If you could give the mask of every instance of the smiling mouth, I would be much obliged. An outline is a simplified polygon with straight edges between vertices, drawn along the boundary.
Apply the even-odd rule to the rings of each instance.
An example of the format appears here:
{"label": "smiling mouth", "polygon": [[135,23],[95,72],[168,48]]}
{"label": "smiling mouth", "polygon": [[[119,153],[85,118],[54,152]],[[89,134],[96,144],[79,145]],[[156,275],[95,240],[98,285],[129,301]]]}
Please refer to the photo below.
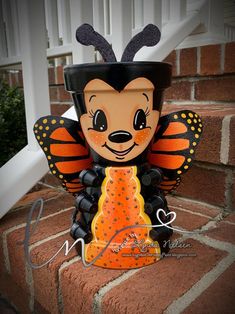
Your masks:
{"label": "smiling mouth", "polygon": [[105,147],[109,150],[114,154],[120,157],[115,157],[118,159],[124,159],[124,157],[122,157],[126,155],[136,146],[137,146],[139,145],[134,142],[134,144],[130,147],[127,149],[122,151],[118,151],[113,149],[106,144],[106,142],[103,146],[102,144],[102,147]]}

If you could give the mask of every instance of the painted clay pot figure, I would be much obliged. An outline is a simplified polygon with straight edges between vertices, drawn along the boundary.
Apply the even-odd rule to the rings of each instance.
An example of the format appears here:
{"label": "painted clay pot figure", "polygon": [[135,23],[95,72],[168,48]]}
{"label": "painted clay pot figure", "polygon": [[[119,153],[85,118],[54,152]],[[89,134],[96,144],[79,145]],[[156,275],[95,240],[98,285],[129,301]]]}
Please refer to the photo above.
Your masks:
{"label": "painted clay pot figure", "polygon": [[[172,230],[166,226],[150,227],[170,220],[169,212],[164,194],[171,191],[179,185],[181,174],[187,171],[193,158],[195,147],[198,143],[202,128],[200,118],[194,112],[188,111],[176,112],[160,118],[164,90],[171,85],[171,65],[159,62],[133,62],[134,55],[141,47],[156,45],[160,39],[160,33],[157,27],[151,24],[145,27],[142,32],[136,35],[127,46],[123,54],[121,62],[117,62],[111,47],[102,36],[95,32],[90,25],[85,24],[78,28],[76,35],[79,42],[86,45],[93,45],[101,54],[105,62],[98,64],[93,63],[67,66],[64,71],[66,89],[72,94],[79,122],[63,118],[49,116],[41,118],[35,125],[35,135],[47,156],[51,172],[62,180],[65,187],[75,195],[76,205],[71,232],[73,239],[83,238],[85,242],[85,260],[90,263],[100,254],[94,264],[106,268],[124,269],[140,267],[151,264],[158,260],[163,252],[167,252],[169,248],[165,244],[172,234]],[[161,215],[157,214],[161,209]]]}

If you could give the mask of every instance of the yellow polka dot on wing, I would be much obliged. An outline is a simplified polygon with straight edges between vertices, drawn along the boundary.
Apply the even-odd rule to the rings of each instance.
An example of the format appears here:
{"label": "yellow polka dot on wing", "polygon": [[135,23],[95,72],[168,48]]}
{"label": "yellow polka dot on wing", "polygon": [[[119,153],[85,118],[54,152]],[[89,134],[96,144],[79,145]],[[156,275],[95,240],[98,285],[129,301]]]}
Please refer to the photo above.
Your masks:
{"label": "yellow polka dot on wing", "polygon": [[189,113],[189,117],[192,118],[193,118],[193,114],[191,113]]}
{"label": "yellow polka dot on wing", "polygon": [[56,120],[54,119],[50,122],[53,124],[57,123],[56,122]]}
{"label": "yellow polka dot on wing", "polygon": [[201,132],[202,131],[201,128],[198,128],[198,132]]}
{"label": "yellow polka dot on wing", "polygon": [[56,171],[54,170],[51,172],[54,174],[56,174]]}
{"label": "yellow polka dot on wing", "polygon": [[44,139],[46,137],[46,133],[43,133],[42,137],[43,135]]}
{"label": "yellow polka dot on wing", "polygon": [[191,130],[194,131],[195,129],[194,125],[193,127],[192,125]]}
{"label": "yellow polka dot on wing", "polygon": [[38,130],[33,131],[35,132],[36,135],[38,132]]}
{"label": "yellow polka dot on wing", "polygon": [[186,165],[185,164],[184,169],[188,169],[189,167],[190,166]]}
{"label": "yellow polka dot on wing", "polygon": [[59,178],[62,179],[63,177],[63,175],[59,175]]}
{"label": "yellow polka dot on wing", "polygon": [[196,123],[198,122],[197,119],[194,119],[193,122]]}
{"label": "yellow polka dot on wing", "polygon": [[195,138],[199,138],[199,134],[195,134]]}
{"label": "yellow polka dot on wing", "polygon": [[195,146],[198,144],[195,142],[193,142],[192,145]]}
{"label": "yellow polka dot on wing", "polygon": [[48,148],[46,147],[44,147],[44,151],[48,151]]}
{"label": "yellow polka dot on wing", "polygon": [[201,119],[199,117],[198,121],[201,122]]}
{"label": "yellow polka dot on wing", "polygon": [[192,149],[190,149],[190,154],[193,154],[194,152],[194,150]]}
{"label": "yellow polka dot on wing", "polygon": [[42,123],[43,122],[45,125],[47,123],[47,119],[43,119]]}
{"label": "yellow polka dot on wing", "polygon": [[198,114],[195,114],[195,117],[198,118]]}
{"label": "yellow polka dot on wing", "polygon": [[187,119],[187,123],[190,124],[192,123],[192,120],[191,119]]}
{"label": "yellow polka dot on wing", "polygon": [[200,122],[199,127],[202,127],[202,124]]}
{"label": "yellow polka dot on wing", "polygon": [[34,127],[37,128],[38,126],[38,124],[35,124]]}
{"label": "yellow polka dot on wing", "polygon": [[47,127],[44,129],[49,130],[49,126],[45,126]]}
{"label": "yellow polka dot on wing", "polygon": [[42,130],[43,128],[43,126],[39,126],[39,130]]}
{"label": "yellow polka dot on wing", "polygon": [[182,118],[186,118],[186,114],[182,113],[181,116]]}
{"label": "yellow polka dot on wing", "polygon": [[51,160],[51,156],[49,154],[47,157],[48,160]]}
{"label": "yellow polka dot on wing", "polygon": [[41,145],[43,145],[43,142],[41,141],[38,143]]}
{"label": "yellow polka dot on wing", "polygon": [[50,164],[50,168],[53,168],[53,164]]}
{"label": "yellow polka dot on wing", "polygon": [[178,119],[178,115],[175,114],[174,117],[174,119]]}
{"label": "yellow polka dot on wing", "polygon": [[187,162],[191,162],[191,160],[193,159],[189,158],[188,157]]}
{"label": "yellow polka dot on wing", "polygon": [[40,136],[37,136],[38,141],[40,138]]}
{"label": "yellow polka dot on wing", "polygon": [[179,170],[178,169],[177,174],[181,174],[182,172],[183,171]]}
{"label": "yellow polka dot on wing", "polygon": [[64,120],[60,120],[60,124],[64,124]]}

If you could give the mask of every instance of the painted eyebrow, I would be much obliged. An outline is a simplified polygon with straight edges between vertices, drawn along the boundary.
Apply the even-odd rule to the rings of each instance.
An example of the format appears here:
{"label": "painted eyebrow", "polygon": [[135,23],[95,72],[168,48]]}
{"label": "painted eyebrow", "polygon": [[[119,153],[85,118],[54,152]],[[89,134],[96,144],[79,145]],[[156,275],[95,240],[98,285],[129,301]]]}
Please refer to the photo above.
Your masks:
{"label": "painted eyebrow", "polygon": [[91,95],[89,99],[89,102],[91,102],[92,98],[97,96],[95,95]]}
{"label": "painted eyebrow", "polygon": [[146,93],[142,93],[142,96],[143,94],[146,98],[148,102],[149,100],[149,99]]}

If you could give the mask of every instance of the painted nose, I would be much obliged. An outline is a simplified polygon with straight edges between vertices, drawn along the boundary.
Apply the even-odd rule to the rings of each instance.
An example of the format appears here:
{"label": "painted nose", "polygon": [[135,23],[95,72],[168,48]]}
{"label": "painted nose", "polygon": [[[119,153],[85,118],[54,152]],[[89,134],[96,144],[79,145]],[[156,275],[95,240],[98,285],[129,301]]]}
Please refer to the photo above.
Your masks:
{"label": "painted nose", "polygon": [[108,138],[111,142],[118,143],[123,143],[129,141],[131,138],[132,140],[132,135],[128,132],[121,130],[117,130],[119,131],[112,132],[108,137]]}

